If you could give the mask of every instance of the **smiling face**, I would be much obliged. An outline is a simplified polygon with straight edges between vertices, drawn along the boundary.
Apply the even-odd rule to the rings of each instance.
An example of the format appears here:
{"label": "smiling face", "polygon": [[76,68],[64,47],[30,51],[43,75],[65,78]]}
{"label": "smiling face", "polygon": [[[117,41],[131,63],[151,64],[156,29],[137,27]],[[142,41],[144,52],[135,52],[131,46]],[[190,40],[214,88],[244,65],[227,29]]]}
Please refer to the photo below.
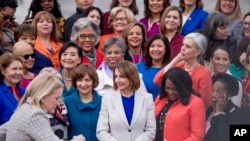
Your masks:
{"label": "smiling face", "polygon": [[132,4],[133,0],[118,0],[120,6],[127,8],[130,8],[128,7]]}
{"label": "smiling face", "polygon": [[[23,68],[24,70],[28,70],[33,68],[35,59],[34,52],[34,50],[30,47],[32,46],[23,45],[22,48],[19,48],[18,55],[21,59],[22,60]],[[26,57],[27,56],[29,57]]]}
{"label": "smiling face", "polygon": [[43,109],[44,109],[47,114],[49,114],[53,115],[55,112],[57,107],[61,105],[60,104],[62,101],[62,95],[63,89],[62,87],[60,88],[55,89],[52,93],[44,97],[43,98],[41,101]]}
{"label": "smiling face", "polygon": [[79,45],[82,49],[84,52],[88,52],[88,53],[92,51],[95,46],[96,41],[95,32],[91,27],[84,27],[86,28],[82,28],[79,32],[79,35],[77,39],[77,41]]}
{"label": "smiling face", "polygon": [[227,95],[226,86],[221,81],[217,81],[213,83],[212,90],[212,106],[215,106],[218,100],[218,99],[222,99],[225,100],[226,103],[228,101],[228,97],[230,96]]}
{"label": "smiling face", "polygon": [[77,65],[81,63],[81,57],[79,56],[78,55],[77,49],[73,47],[70,47],[66,49],[62,54],[60,58],[60,62],[61,64],[64,69],[72,69],[76,67]]}
{"label": "smiling face", "polygon": [[233,13],[235,9],[236,5],[236,0],[220,0],[220,8],[221,12],[225,14],[225,15],[229,15]]}
{"label": "smiling face", "polygon": [[112,71],[115,67],[116,67],[118,63],[124,60],[124,55],[121,48],[116,44],[112,44],[114,45],[110,45],[106,50],[104,53],[104,60],[107,64]]}
{"label": "smiling face", "polygon": [[9,65],[8,67],[2,70],[1,69],[3,76],[4,74],[4,81],[7,86],[11,86],[13,87],[17,85],[21,80],[23,76],[23,66],[21,62],[17,60],[13,60]]}
{"label": "smiling face", "polygon": [[243,30],[244,36],[250,38],[250,15],[246,17],[243,22]]}
{"label": "smiling face", "polygon": [[21,35],[18,39],[18,41],[23,41],[27,43],[33,48],[35,47],[36,37],[33,35],[28,34],[25,34]]}
{"label": "smiling face", "polygon": [[93,10],[90,12],[89,13],[87,16],[87,18],[93,19],[98,26],[100,26],[101,20],[101,18],[102,14],[101,16],[97,10]]}
{"label": "smiling face", "polygon": [[225,73],[228,69],[230,62],[229,55],[225,50],[219,49],[215,51],[212,58],[211,57],[211,62],[213,66],[214,72],[215,74],[220,73]]}
{"label": "smiling face", "polygon": [[196,5],[196,1],[198,0],[184,0],[184,4],[188,6],[191,6]]}
{"label": "smiling face", "polygon": [[76,82],[77,90],[78,90],[80,95],[92,95],[93,87],[93,79],[91,79],[91,77],[87,74],[86,73],[84,77],[77,80]]}
{"label": "smiling face", "polygon": [[52,32],[53,28],[53,24],[52,19],[51,19],[47,16],[48,17],[42,16],[41,17],[38,21],[37,24],[37,31],[38,35],[50,35]]}
{"label": "smiling face", "polygon": [[174,84],[173,83],[170,79],[167,79],[165,83],[165,91],[167,94],[169,99],[174,101],[180,98],[180,96],[175,88]]}
{"label": "smiling face", "polygon": [[153,13],[155,14],[159,14],[163,11],[164,7],[163,8],[164,1],[162,0],[150,0],[148,1],[149,3],[149,10]]}
{"label": "smiling face", "polygon": [[136,25],[133,27],[132,27],[128,33],[127,37],[128,47],[135,47],[133,48],[141,47],[142,41],[143,41],[143,37],[142,28],[141,30],[140,26]]}
{"label": "smiling face", "polygon": [[158,61],[162,62],[163,59],[165,54],[166,54],[166,48],[164,43],[161,39],[157,39],[155,40],[151,43],[151,44],[149,48],[149,55],[151,56],[152,60]]}
{"label": "smiling face", "polygon": [[114,76],[115,84],[118,90],[123,91],[130,90],[131,88],[131,81],[125,76],[117,69],[115,69]]}
{"label": "smiling face", "polygon": [[178,11],[172,10],[173,11],[168,11],[170,12],[166,15],[165,20],[165,27],[167,30],[168,31],[177,31],[178,27],[181,26],[181,19]]}
{"label": "smiling face", "polygon": [[120,32],[124,31],[125,28],[128,23],[126,15],[123,11],[119,12],[118,12],[112,22],[112,26],[115,32]]}
{"label": "smiling face", "polygon": [[[0,24],[4,25],[8,25],[10,21],[11,18],[13,18],[16,11],[16,10],[17,9],[13,8],[7,6],[3,8],[0,10]],[[4,19],[4,17],[10,17],[8,19]]]}

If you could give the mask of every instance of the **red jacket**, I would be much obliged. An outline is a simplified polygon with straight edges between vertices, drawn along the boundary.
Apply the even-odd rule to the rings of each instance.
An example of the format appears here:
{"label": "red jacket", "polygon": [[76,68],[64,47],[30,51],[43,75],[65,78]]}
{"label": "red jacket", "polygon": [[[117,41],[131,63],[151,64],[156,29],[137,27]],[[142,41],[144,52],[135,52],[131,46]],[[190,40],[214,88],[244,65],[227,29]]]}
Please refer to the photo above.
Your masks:
{"label": "red jacket", "polygon": [[[189,104],[187,105],[183,105],[180,100],[176,101],[169,109],[164,121],[163,138],[164,141],[202,141],[205,136],[205,122],[206,118],[205,113],[205,107],[203,101],[198,97],[192,94],[191,93]],[[158,116],[158,115],[164,107],[166,103],[168,99],[169,98],[159,99],[159,95],[155,101],[155,115]]]}

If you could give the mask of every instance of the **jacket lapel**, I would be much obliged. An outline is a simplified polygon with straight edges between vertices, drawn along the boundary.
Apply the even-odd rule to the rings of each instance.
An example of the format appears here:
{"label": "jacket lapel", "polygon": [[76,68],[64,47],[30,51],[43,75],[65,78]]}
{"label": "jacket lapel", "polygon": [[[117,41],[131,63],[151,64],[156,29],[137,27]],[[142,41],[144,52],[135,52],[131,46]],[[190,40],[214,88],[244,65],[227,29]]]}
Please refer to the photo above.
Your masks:
{"label": "jacket lapel", "polygon": [[141,91],[136,91],[135,94],[134,105],[134,109],[131,123],[131,127],[133,126],[140,115],[140,111],[142,110],[144,101],[144,98],[142,93],[139,92]]}

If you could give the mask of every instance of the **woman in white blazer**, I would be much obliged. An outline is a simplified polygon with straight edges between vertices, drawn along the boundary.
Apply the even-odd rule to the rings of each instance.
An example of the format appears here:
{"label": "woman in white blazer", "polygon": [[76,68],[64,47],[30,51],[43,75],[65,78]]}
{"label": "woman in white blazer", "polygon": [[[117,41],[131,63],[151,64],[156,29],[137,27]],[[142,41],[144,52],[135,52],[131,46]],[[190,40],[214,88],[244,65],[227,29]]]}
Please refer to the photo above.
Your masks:
{"label": "woman in white blazer", "polygon": [[102,104],[97,125],[97,138],[101,141],[151,141],[154,139],[156,130],[156,124],[154,112],[154,105],[152,95],[144,91],[139,90],[140,84],[140,78],[136,66],[132,63],[128,61],[121,61],[115,68],[113,82],[114,80],[114,89],[117,91],[103,95]]}

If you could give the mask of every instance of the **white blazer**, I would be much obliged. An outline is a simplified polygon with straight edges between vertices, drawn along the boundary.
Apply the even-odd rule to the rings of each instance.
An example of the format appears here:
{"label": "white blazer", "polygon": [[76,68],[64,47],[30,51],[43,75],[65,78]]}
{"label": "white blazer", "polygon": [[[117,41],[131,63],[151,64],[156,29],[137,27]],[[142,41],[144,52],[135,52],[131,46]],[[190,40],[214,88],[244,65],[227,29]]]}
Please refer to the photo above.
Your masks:
{"label": "white blazer", "polygon": [[114,93],[109,93],[105,94],[102,98],[102,104],[97,125],[97,137],[99,141],[153,141],[155,137],[156,131],[156,123],[154,111],[154,104],[153,100],[152,95],[144,91],[138,90],[135,93],[134,108],[131,125],[129,125],[126,117],[123,105],[121,96],[120,91],[114,91]]}
{"label": "white blazer", "polygon": [[[113,81],[106,73],[104,69],[99,69],[101,70],[96,70],[96,71],[98,75],[99,80],[99,84],[95,89],[99,94],[103,96],[103,95],[107,93],[114,92]],[[139,72],[140,80],[140,86],[139,90],[143,90],[143,91],[147,92],[147,90],[142,79],[142,76]]]}

